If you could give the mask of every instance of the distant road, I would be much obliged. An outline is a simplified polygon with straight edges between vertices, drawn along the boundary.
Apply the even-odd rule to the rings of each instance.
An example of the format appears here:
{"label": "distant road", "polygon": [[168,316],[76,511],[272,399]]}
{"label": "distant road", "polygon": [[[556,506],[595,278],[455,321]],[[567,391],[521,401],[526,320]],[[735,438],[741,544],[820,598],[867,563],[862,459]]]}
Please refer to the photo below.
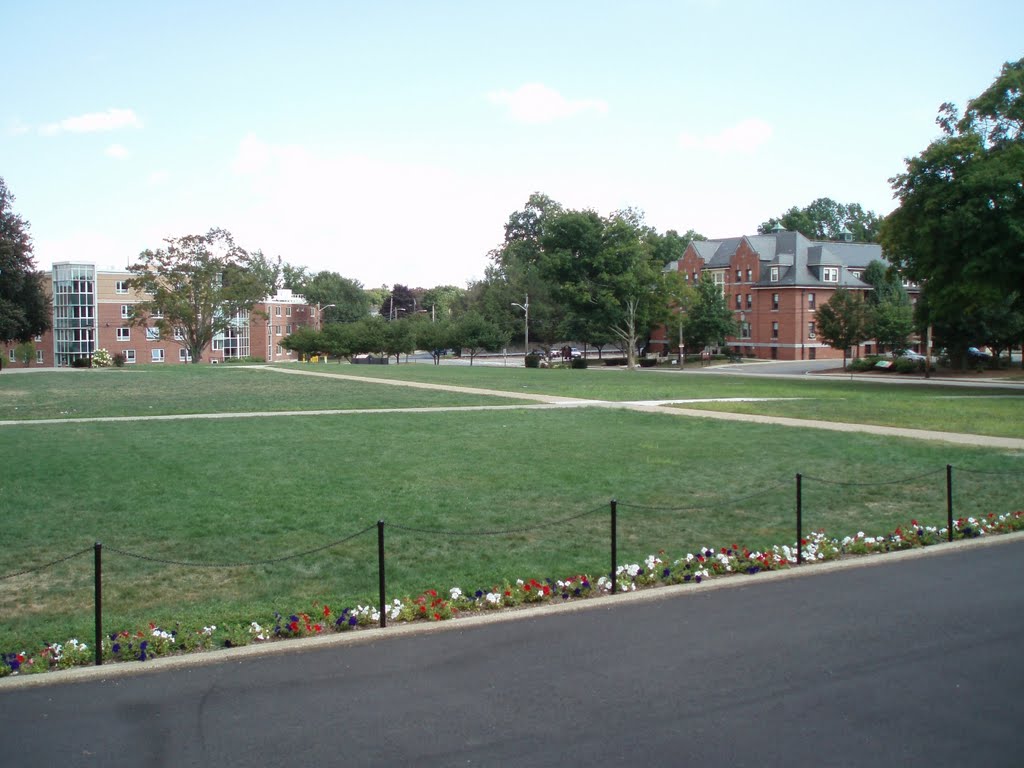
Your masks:
{"label": "distant road", "polygon": [[228,659],[215,664],[67,684],[0,688],[5,766],[239,766],[354,765],[373,766],[673,766],[703,764],[730,766],[1020,766],[1024,670],[1019,644],[1024,628],[1024,537],[1013,536],[969,546],[945,545],[919,557],[881,556],[851,568],[808,567],[791,578],[735,577],[735,588],[662,591],[666,599],[593,601],[577,612],[559,606],[521,613],[521,619],[498,623],[450,622],[427,634],[365,633],[364,642],[303,651],[297,643],[272,656]]}

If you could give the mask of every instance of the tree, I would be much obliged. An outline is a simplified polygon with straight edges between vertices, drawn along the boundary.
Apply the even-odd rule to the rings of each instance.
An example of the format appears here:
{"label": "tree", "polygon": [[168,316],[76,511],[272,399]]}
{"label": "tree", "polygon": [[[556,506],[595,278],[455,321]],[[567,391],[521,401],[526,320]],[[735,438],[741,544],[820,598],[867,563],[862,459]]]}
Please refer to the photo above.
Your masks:
{"label": "tree", "polygon": [[729,307],[724,293],[708,273],[702,273],[695,287],[695,294],[683,324],[683,334],[687,347],[701,349],[710,345],[722,344],[728,336],[736,335],[737,328],[733,313]]}
{"label": "tree", "polygon": [[0,341],[26,341],[50,328],[50,307],[42,276],[35,269],[32,245],[28,223],[13,211],[14,196],[7,187],[4,179],[0,176]]}
{"label": "tree", "polygon": [[336,272],[322,271],[310,277],[298,286],[298,291],[309,305],[317,305],[325,308],[321,319],[323,323],[344,322],[353,322],[369,316],[370,299],[360,282],[344,277]]}
{"label": "tree", "polygon": [[275,289],[265,271],[250,269],[256,258],[257,264],[263,255],[258,252],[252,255],[235,243],[229,232],[212,228],[207,234],[165,239],[166,248],[142,251],[137,262],[128,268],[133,276],[128,282],[133,289],[143,292],[148,298],[135,304],[133,324],[155,326],[169,339],[180,337],[179,344],[189,350],[193,363],[199,363],[215,335],[227,332],[243,320],[238,316],[249,311]]}
{"label": "tree", "polygon": [[508,337],[498,325],[488,320],[477,312],[469,312],[455,321],[452,327],[452,341],[454,346],[461,347],[462,351],[469,354],[471,366],[476,355],[485,350],[496,350],[508,343]]}
{"label": "tree", "polygon": [[[918,155],[905,161],[906,171],[889,180],[900,206],[887,217],[882,228],[882,243],[891,261],[900,268],[904,276],[921,284],[923,301],[919,302],[919,317],[923,320],[922,305],[927,307],[927,321],[952,330],[961,325],[962,318],[976,315],[994,300],[1009,299],[1012,312],[1024,310],[1024,137],[1021,132],[1024,125],[1024,59],[1004,65],[999,76],[985,92],[970,101],[962,118],[954,105],[944,103],[936,120],[944,134]],[[956,331],[959,341],[965,335]]]}
{"label": "tree", "polygon": [[380,315],[388,320],[399,320],[403,315],[408,316],[415,312],[417,303],[416,299],[412,291],[406,286],[399,284],[395,284],[390,293],[383,301],[380,308]]}
{"label": "tree", "polygon": [[396,363],[400,363],[402,354],[411,354],[415,349],[415,343],[416,337],[412,319],[402,319],[387,324],[384,330],[384,345],[383,350],[386,356],[395,356]]}
{"label": "tree", "polygon": [[914,331],[913,309],[898,272],[880,261],[874,260],[867,266],[861,278],[875,289],[868,294],[866,302],[869,314],[866,335],[876,340],[879,344],[879,348],[886,347],[895,351],[906,347],[908,338]]}
{"label": "tree", "polygon": [[848,348],[866,340],[869,316],[865,303],[860,297],[843,288],[838,288],[826,304],[819,307],[816,313],[817,331],[820,338],[834,348],[841,348],[843,352],[843,367],[845,371],[847,362]]}
{"label": "tree", "polygon": [[320,353],[326,349],[326,341],[324,333],[308,326],[299,326],[293,333],[284,337],[281,342],[281,347],[297,352],[307,358]]}
{"label": "tree", "polygon": [[420,309],[428,313],[432,320],[451,318],[453,310],[466,290],[450,285],[442,285],[426,290],[420,300]]}
{"label": "tree", "polygon": [[873,242],[877,239],[881,220],[874,212],[864,210],[859,203],[843,204],[828,198],[818,198],[802,209],[794,206],[778,217],[771,218],[758,227],[758,232],[762,234],[770,233],[777,225],[788,231],[796,231],[813,240],[823,240],[838,241],[844,239],[844,233],[849,232],[853,240],[859,242]]}

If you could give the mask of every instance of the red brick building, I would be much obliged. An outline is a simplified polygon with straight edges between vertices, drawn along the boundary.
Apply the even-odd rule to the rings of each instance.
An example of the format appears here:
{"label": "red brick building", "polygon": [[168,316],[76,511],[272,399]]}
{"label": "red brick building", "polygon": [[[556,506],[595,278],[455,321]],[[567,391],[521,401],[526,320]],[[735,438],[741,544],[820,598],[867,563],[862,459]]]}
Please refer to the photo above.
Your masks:
{"label": "red brick building", "polygon": [[[824,344],[817,335],[816,309],[829,300],[837,288],[864,293],[873,289],[860,278],[871,261],[884,261],[880,245],[867,243],[811,241],[800,233],[779,230],[770,234],[691,242],[680,260],[665,267],[682,273],[687,282],[695,284],[705,272],[721,287],[740,329],[739,335],[726,339],[728,350],[746,357],[789,360],[843,357],[843,351]],[[651,351],[663,354],[676,353],[679,341],[666,328],[658,328],[651,335]],[[872,341],[853,349],[854,354],[870,354],[878,348]],[[914,300],[916,288],[908,286]]]}
{"label": "red brick building", "polygon": [[[128,287],[129,271],[99,270],[92,263],[55,263],[50,273],[43,273],[53,312],[51,329],[34,339],[34,356],[28,367],[66,367],[76,358],[90,357],[97,349],[104,349],[112,355],[119,353],[125,356],[127,364],[144,363],[182,363],[192,361],[179,336],[163,337],[154,326],[132,325],[131,320],[135,303],[142,300],[142,296]],[[283,289],[254,307],[252,312],[241,313],[228,331],[215,336],[211,346],[204,353],[203,360],[220,362],[232,358],[255,357],[271,362],[298,359],[294,353],[281,347],[281,340],[300,326],[314,325],[318,322],[317,307],[306,304],[303,297]],[[5,367],[27,367],[15,355],[16,344],[2,344],[0,349]]]}

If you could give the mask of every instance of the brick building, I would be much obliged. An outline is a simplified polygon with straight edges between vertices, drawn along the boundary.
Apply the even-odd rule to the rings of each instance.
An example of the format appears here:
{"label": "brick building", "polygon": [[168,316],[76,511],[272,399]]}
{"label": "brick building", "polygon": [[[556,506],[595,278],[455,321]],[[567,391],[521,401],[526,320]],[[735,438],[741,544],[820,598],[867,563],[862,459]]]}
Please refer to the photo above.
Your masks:
{"label": "brick building", "polygon": [[[97,269],[93,264],[67,262],[54,264],[51,271],[43,274],[52,307],[52,329],[35,338],[35,356],[29,367],[63,367],[72,365],[73,359],[91,356],[98,349],[105,349],[112,355],[123,353],[127,363],[191,363],[188,351],[176,338],[161,338],[158,328],[131,324],[134,304],[143,298],[127,286],[132,274],[127,271]],[[294,353],[281,347],[281,340],[300,326],[314,325],[318,322],[317,309],[286,289],[254,306],[253,312],[239,313],[229,331],[217,335],[204,353],[203,361],[220,362],[231,358],[256,357],[271,362],[297,359]],[[5,366],[24,367],[15,357],[15,344],[3,344],[1,352]]]}
{"label": "brick building", "polygon": [[[665,268],[681,272],[688,283],[695,284],[705,272],[721,287],[740,329],[739,335],[725,340],[729,350],[747,357],[788,360],[842,358],[844,351],[827,346],[818,336],[815,312],[841,287],[854,292],[867,292],[873,289],[860,278],[871,261],[884,261],[880,245],[867,243],[811,241],[800,233],[778,230],[769,234],[691,242],[680,261],[671,263]],[[665,354],[676,353],[679,341],[663,326],[651,333],[651,352]],[[867,341],[854,350],[854,354],[871,354],[878,346]],[[907,285],[912,301],[916,300],[916,287]]]}

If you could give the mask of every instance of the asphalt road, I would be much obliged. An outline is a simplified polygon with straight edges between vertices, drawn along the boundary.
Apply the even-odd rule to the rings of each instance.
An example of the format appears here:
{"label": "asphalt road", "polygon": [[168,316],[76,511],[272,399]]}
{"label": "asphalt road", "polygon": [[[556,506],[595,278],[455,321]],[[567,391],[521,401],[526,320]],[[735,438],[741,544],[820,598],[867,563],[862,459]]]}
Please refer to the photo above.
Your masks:
{"label": "asphalt road", "polygon": [[492,766],[720,765],[725,766],[1017,766],[1021,765],[1024,668],[1020,648],[1024,619],[1024,538],[908,559],[877,558],[871,566],[832,571],[808,568],[796,579],[746,578],[738,588],[687,591],[666,599],[629,602],[593,601],[589,610],[542,609],[516,621],[478,625],[450,621],[446,631],[406,636],[378,636],[369,642],[92,681],[20,688],[0,687],[0,765],[71,766],[483,765]]}

